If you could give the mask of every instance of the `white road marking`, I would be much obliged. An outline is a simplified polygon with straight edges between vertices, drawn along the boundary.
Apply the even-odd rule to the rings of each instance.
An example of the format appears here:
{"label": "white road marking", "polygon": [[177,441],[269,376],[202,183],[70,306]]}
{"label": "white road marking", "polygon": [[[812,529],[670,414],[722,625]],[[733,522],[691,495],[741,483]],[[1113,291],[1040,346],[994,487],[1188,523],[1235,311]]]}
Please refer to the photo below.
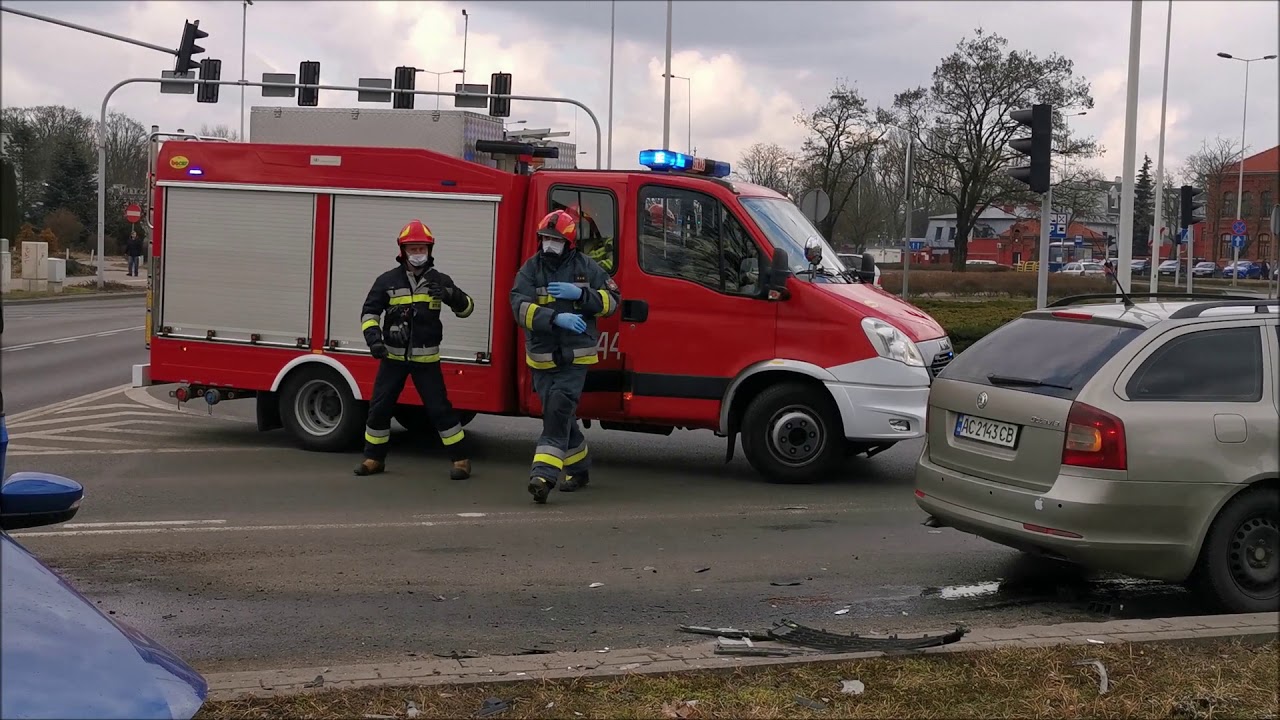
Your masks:
{"label": "white road marking", "polygon": [[68,529],[74,528],[79,529],[100,528],[135,527],[166,526],[217,525],[225,525],[226,519],[214,519],[210,520],[179,520],[157,521],[130,521],[86,523],[66,523],[60,527]]}
{"label": "white road marking", "polygon": [[[11,431],[15,429],[62,424],[73,422],[102,419],[131,417],[156,418],[155,412],[147,412],[135,407],[134,411],[121,411],[102,414],[78,416],[72,418],[60,417],[15,423],[10,426]],[[91,408],[72,408],[79,411],[96,410],[101,406],[95,406]],[[85,430],[84,425],[66,428],[72,430]],[[163,421],[150,421],[154,423],[169,425],[171,423]],[[130,425],[141,421],[130,421]],[[69,412],[65,410],[59,413]]]}
{"label": "white road marking", "polygon": [[9,347],[3,348],[3,352],[9,352],[37,347],[52,344],[63,344],[83,339],[99,337],[104,337],[130,331],[142,330],[146,326],[136,326],[134,327],[124,328],[108,331],[81,335],[64,338],[42,341]]}
{"label": "white road marking", "polygon": [[122,392],[132,386],[124,384],[86,395],[16,413],[8,416],[7,421],[10,426],[26,418],[39,417],[57,412],[61,410],[86,405],[95,401]]}
{"label": "white road marking", "polygon": [[487,513],[473,512],[466,513],[457,513],[457,517],[472,518],[476,518],[485,517]]}
{"label": "white road marking", "polygon": [[93,412],[110,409],[139,410],[136,404],[132,403],[110,403],[108,404],[95,405],[91,407],[75,407],[59,410],[52,414],[62,414],[88,411]]}
{"label": "white road marking", "polygon": [[421,521],[417,522],[351,523],[279,525],[234,526],[163,527],[155,527],[120,529],[84,530],[63,530],[27,533],[11,533],[11,537],[62,537],[114,535],[135,535],[169,533],[238,532],[283,531],[373,529],[391,529],[421,527],[431,527],[438,523]]}

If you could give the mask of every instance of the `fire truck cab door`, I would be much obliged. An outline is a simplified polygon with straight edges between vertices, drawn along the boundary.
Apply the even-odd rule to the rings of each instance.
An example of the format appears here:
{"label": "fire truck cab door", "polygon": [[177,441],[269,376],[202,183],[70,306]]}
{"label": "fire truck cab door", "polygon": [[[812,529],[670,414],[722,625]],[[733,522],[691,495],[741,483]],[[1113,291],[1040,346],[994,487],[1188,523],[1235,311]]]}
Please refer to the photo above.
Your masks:
{"label": "fire truck cab door", "polygon": [[625,416],[630,422],[695,427],[717,427],[721,402],[732,380],[747,366],[774,358],[778,304],[767,300],[760,282],[760,268],[767,267],[766,256],[748,230],[735,203],[733,208],[714,196],[710,188],[676,187],[642,176],[631,176],[634,213],[624,236],[618,282],[622,294],[620,344],[626,375]]}

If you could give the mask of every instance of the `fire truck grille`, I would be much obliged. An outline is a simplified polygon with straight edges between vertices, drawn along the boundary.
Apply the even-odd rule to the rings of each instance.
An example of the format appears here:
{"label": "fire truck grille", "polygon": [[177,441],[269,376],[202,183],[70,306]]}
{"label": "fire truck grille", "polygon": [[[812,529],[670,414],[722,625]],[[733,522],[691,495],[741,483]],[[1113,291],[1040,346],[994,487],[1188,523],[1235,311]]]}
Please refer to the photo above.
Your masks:
{"label": "fire truck grille", "polygon": [[954,352],[950,351],[937,353],[933,358],[929,366],[929,372],[932,377],[936,377],[954,358]]}

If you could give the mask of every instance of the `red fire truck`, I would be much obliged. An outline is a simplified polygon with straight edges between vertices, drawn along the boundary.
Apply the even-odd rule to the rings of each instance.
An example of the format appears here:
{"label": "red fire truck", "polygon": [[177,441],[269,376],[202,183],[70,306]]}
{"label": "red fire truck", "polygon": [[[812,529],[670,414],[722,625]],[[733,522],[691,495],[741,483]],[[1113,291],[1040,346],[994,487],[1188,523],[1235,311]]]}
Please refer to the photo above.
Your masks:
{"label": "red fire truck", "polygon": [[[876,286],[874,262],[868,254],[857,268],[846,268],[795,204],[770,189],[728,179],[728,165],[664,150],[641,152],[642,171],[528,170],[539,150],[515,141],[481,141],[492,153],[512,155],[514,171],[424,149],[350,146],[169,141],[156,152],[153,259],[148,309],[149,364],[135,368],[135,384],[177,384],[170,396],[209,402],[256,396],[259,430],[283,427],[307,449],[332,452],[359,447],[376,366],[361,336],[361,303],[373,278],[394,264],[396,232],[411,218],[422,218],[435,233],[437,263],[476,300],[473,314],[462,320],[447,313],[441,354],[451,400],[469,421],[476,414],[538,417],[541,411],[507,295],[520,264],[537,250],[532,224],[554,208],[575,207],[583,213],[579,241],[614,276],[624,298],[619,312],[602,321],[597,363],[590,371],[578,415],[606,429],[668,434],[675,428],[708,430],[728,439],[726,460],[732,457],[737,434],[754,469],[773,481],[794,482],[821,478],[848,454],[874,455],[898,441],[922,436],[931,377],[953,356],[949,339],[933,318]],[[410,386],[395,417],[410,430],[423,425],[423,410]]]}

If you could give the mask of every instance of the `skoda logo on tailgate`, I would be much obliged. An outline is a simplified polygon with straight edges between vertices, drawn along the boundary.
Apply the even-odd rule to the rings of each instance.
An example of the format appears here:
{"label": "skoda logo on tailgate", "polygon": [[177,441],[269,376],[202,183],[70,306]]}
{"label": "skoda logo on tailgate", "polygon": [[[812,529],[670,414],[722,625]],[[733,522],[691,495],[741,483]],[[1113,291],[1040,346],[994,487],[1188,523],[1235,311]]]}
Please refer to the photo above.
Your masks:
{"label": "skoda logo on tailgate", "polygon": [[987,406],[989,399],[989,395],[985,392],[981,392],[977,398],[976,405],[978,409],[983,409]]}

